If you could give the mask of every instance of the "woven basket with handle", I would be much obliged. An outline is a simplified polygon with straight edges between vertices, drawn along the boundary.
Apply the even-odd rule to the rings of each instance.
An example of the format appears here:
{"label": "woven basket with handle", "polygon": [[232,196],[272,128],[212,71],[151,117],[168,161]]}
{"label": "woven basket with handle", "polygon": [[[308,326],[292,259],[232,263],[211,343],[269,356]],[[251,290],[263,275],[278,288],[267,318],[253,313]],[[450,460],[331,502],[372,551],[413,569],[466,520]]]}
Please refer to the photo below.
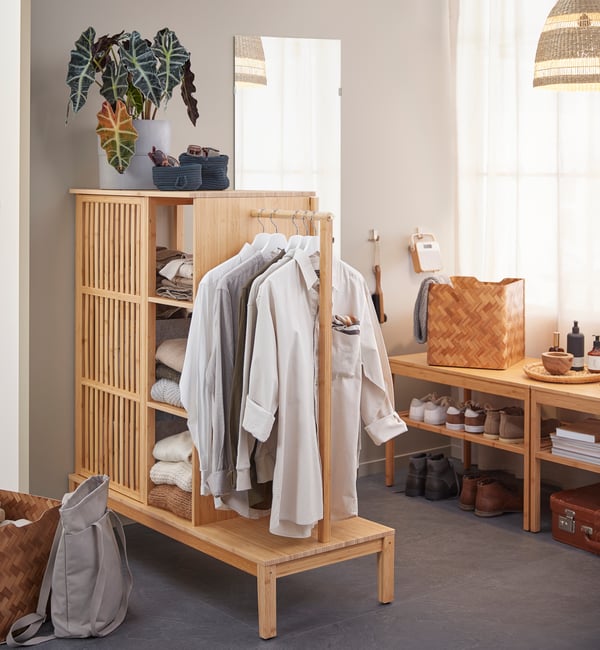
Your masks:
{"label": "woven basket with handle", "polygon": [[523,359],[525,355],[524,316],[524,280],[508,278],[498,282],[482,282],[472,277],[451,277],[452,284],[434,284],[429,287],[427,318],[427,360],[430,365],[494,369],[505,369]]}
{"label": "woven basket with handle", "polygon": [[0,490],[0,506],[4,509],[7,519],[13,520],[22,519],[31,520],[30,524],[20,527],[10,524],[0,527],[0,642],[4,641],[12,623],[18,618],[36,609],[41,584],[58,522],[60,501],[48,498],[22,493]]}

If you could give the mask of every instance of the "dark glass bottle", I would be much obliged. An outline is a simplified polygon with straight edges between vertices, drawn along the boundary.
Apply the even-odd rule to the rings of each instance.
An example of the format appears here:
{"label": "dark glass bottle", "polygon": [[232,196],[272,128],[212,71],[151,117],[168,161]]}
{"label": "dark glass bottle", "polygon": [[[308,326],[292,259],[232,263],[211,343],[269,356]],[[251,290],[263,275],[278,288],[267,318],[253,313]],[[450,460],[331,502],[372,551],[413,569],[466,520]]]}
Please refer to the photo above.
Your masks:
{"label": "dark glass bottle", "polygon": [[572,331],[567,334],[567,352],[572,353],[574,357],[571,370],[578,371],[584,371],[585,358],[584,335],[579,331],[578,321],[574,321]]}

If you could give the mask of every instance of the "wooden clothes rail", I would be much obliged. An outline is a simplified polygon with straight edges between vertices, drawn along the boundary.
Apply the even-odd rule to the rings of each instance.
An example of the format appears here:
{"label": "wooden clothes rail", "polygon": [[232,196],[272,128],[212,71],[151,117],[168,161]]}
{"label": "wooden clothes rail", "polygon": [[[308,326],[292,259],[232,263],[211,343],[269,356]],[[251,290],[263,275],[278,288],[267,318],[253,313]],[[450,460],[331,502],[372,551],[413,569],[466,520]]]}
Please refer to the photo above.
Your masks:
{"label": "wooden clothes rail", "polygon": [[[277,636],[276,582],[278,578],[364,556],[377,555],[378,601],[389,604],[394,598],[394,529],[359,517],[331,521],[330,509],[331,417],[331,337],[332,215],[315,211],[316,199],[308,192],[263,192],[241,191],[201,192],[118,191],[72,190],[76,197],[76,239],[75,470],[69,477],[71,490],[92,474],[107,473],[111,478],[108,503],[115,511],[257,578],[258,634],[265,639]],[[155,413],[159,411],[186,417],[185,410],[152,400],[149,393],[154,377],[154,355],[156,347],[155,316],[157,304],[193,307],[193,302],[182,303],[155,295],[155,257],[158,209],[169,208],[171,221],[170,244],[183,242],[184,206],[191,206],[195,288],[205,272],[237,252],[261,230],[257,220],[262,205],[264,217],[283,220],[281,229],[290,236],[295,231],[291,219],[311,214],[311,229],[320,231],[319,390],[319,444],[323,473],[324,515],[312,537],[300,540],[270,534],[268,518],[249,520],[228,512],[215,510],[212,497],[200,496],[197,453],[193,465],[192,520],[188,520],[148,504],[148,494],[153,486],[149,478],[155,434]]]}

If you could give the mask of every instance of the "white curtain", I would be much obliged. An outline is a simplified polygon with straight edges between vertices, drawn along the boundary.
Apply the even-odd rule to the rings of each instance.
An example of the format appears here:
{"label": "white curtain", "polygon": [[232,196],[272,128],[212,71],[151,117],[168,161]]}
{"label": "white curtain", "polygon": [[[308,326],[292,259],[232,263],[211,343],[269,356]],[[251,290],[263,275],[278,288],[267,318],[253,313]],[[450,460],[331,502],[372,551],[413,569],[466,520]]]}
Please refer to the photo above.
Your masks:
{"label": "white curtain", "polygon": [[457,120],[458,182],[457,273],[493,282],[506,277],[525,277],[527,354],[535,356],[551,345],[551,332],[560,330],[563,344],[574,319],[579,321],[589,350],[593,334],[600,334],[600,169],[600,93],[556,92],[532,88],[534,56],[541,28],[555,0],[460,0],[457,45]]}

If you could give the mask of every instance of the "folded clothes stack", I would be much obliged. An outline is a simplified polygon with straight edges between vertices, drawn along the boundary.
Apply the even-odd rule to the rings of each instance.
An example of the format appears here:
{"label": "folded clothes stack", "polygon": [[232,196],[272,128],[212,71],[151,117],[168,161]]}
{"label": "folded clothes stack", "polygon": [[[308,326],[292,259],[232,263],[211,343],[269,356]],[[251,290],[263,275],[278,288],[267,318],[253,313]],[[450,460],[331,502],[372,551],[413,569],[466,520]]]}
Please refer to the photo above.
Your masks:
{"label": "folded clothes stack", "polygon": [[160,344],[157,349],[155,355],[156,367],[155,372],[156,380],[151,389],[151,396],[153,400],[163,402],[173,406],[182,407],[179,383],[183,366],[187,344],[187,338],[177,338],[173,339],[167,339]]}
{"label": "folded clothes stack", "polygon": [[188,430],[160,439],[153,448],[153,456],[156,461],[150,470],[150,478],[155,487],[150,490],[148,497],[148,503],[153,506],[168,510],[181,517],[191,520],[192,464],[192,458],[193,444]]}
{"label": "folded clothes stack", "polygon": [[156,254],[156,269],[157,271],[156,290],[157,295],[174,299],[191,301],[193,297],[193,256],[181,251],[169,249],[162,247],[157,247]]}

